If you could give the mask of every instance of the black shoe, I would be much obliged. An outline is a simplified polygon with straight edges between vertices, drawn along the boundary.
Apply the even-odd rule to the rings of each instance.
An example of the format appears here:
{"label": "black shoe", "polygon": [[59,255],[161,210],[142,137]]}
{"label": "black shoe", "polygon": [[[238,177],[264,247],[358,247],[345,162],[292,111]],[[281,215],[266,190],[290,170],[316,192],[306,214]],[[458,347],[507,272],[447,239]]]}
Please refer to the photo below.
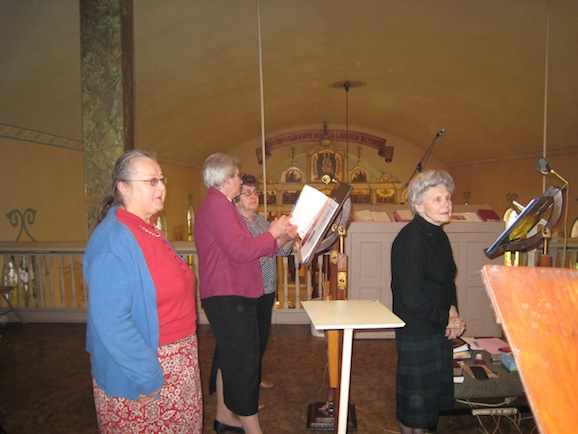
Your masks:
{"label": "black shoe", "polygon": [[241,427],[231,426],[223,423],[215,419],[214,424],[214,428],[216,433],[219,434],[229,432],[244,434],[245,430]]}

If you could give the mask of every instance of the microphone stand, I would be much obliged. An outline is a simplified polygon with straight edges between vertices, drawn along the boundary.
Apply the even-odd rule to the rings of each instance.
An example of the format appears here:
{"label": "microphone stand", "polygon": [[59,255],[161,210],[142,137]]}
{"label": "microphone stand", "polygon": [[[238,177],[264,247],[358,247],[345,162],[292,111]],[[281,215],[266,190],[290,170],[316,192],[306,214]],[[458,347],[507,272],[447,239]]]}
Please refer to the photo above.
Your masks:
{"label": "microphone stand", "polygon": [[[553,174],[564,183],[564,186],[560,189],[562,197],[562,206],[564,206],[564,192],[567,199],[569,196],[569,185],[568,181],[551,168],[545,156],[538,159],[537,170],[543,175]],[[568,205],[564,209],[564,220],[563,224],[564,236],[564,241],[562,259],[562,267],[565,266],[567,250],[568,236],[567,225]],[[543,246],[544,256],[549,257],[551,262],[551,258],[548,254],[548,242],[551,236],[550,230],[548,228],[547,234],[543,228],[543,232],[544,242]],[[550,262],[548,266],[552,266]]]}
{"label": "microphone stand", "polygon": [[412,179],[418,174],[416,173],[421,173],[431,154],[434,146],[439,137],[445,134],[445,129],[441,129],[436,135],[432,142],[426,150],[422,158],[416,167],[414,171],[410,177],[405,183],[402,188],[402,192],[407,188]]}

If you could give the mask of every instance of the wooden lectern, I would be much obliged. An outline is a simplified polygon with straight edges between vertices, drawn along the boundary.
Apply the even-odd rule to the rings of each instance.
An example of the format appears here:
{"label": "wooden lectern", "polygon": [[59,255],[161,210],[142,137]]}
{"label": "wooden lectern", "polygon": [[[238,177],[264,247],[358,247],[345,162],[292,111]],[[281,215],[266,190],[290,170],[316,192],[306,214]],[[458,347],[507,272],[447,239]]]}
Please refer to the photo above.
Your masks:
{"label": "wooden lectern", "polygon": [[[314,253],[319,254],[332,248],[329,281],[323,284],[324,292],[321,296],[321,300],[347,300],[347,256],[344,252],[344,239],[351,212],[351,200],[350,196],[352,189],[350,185],[332,180],[326,175],[323,180],[327,185],[331,182],[336,184],[329,196],[339,204],[335,216],[323,230],[323,235],[314,247]],[[326,402],[309,404],[307,428],[315,430],[335,430],[337,426],[339,399],[339,380],[341,367],[340,363],[342,351],[343,329],[332,329],[326,331],[327,353],[329,368],[329,390]],[[355,410],[351,408],[347,411],[349,415],[350,428],[356,429]]]}
{"label": "wooden lectern", "polygon": [[578,362],[578,271],[569,269],[540,267],[515,267],[487,265],[481,270],[484,284],[495,309],[498,320],[502,325],[516,361],[520,375],[538,427],[542,434],[555,434],[576,432],[576,410],[578,406],[578,382],[575,372]]}
{"label": "wooden lectern", "polygon": [[353,333],[355,329],[377,329],[403,327],[405,323],[377,300],[347,300],[347,256],[344,251],[344,239],[351,210],[350,186],[338,183],[335,189],[343,204],[340,215],[336,219],[324,241],[316,252],[319,253],[337,242],[338,247],[331,252],[330,295],[329,300],[307,301],[301,303],[317,330],[325,330],[328,348],[329,374],[329,389],[328,398],[325,403],[314,403],[309,406],[307,428],[315,430],[328,430],[340,434],[344,434],[348,431],[357,429],[354,407],[349,404],[349,392]]}

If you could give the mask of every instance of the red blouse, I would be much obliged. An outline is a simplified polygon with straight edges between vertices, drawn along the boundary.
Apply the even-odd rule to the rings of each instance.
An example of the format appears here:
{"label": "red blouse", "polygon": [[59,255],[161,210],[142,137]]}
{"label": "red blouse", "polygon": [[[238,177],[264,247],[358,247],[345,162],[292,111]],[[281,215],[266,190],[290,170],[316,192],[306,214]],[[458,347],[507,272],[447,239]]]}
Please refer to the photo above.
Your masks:
{"label": "red blouse", "polygon": [[175,251],[166,239],[154,225],[145,222],[134,214],[119,208],[117,212],[117,218],[130,229],[137,241],[143,253],[156,288],[158,317],[160,329],[159,345],[176,342],[185,338],[196,332],[195,283],[195,277],[189,266]]}

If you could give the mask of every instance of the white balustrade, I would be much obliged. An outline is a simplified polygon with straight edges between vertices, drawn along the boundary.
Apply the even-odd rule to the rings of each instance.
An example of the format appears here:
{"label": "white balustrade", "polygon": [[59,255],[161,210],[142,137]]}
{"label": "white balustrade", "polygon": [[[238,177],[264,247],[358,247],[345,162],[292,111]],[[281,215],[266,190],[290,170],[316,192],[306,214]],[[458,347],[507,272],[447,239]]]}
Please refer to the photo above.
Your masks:
{"label": "white balustrade", "polygon": [[[13,303],[27,322],[84,322],[86,318],[86,309],[88,297],[87,286],[82,273],[82,267],[85,244],[77,242],[64,243],[32,242],[20,243],[0,242],[0,265],[2,284],[16,287],[11,296]],[[309,300],[313,298],[313,288],[317,289],[316,297],[323,293],[320,279],[326,274],[323,269],[324,261],[320,255],[315,266],[300,267],[296,254],[285,257],[278,257],[279,280],[277,304],[274,312],[273,321],[277,323],[309,323],[301,304],[301,300]],[[187,262],[198,278],[198,263],[194,244],[190,242],[173,242],[175,249]],[[206,323],[206,318],[202,310],[202,305],[197,292],[197,304],[199,308],[199,323]],[[10,314],[8,319],[15,322],[16,318]]]}

